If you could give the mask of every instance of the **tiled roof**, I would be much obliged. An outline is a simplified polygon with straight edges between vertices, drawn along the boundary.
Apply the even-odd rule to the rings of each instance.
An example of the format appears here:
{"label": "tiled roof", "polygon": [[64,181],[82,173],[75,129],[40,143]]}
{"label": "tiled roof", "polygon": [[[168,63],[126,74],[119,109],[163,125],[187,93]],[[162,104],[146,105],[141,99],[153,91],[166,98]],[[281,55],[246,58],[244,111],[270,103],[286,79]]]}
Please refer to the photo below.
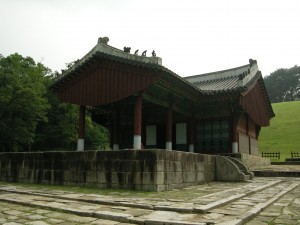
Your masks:
{"label": "tiled roof", "polygon": [[206,92],[223,93],[237,91],[242,91],[246,89],[257,77],[258,72],[259,72],[257,64],[255,60],[250,60],[250,64],[239,67],[221,71],[198,75],[187,77],[184,78],[191,83],[196,86],[201,90]]}
{"label": "tiled roof", "polygon": [[258,83],[262,92],[262,96],[266,104],[267,109],[270,117],[274,117],[275,115],[272,108],[263,80],[262,75],[258,68],[256,60],[249,59],[249,64],[242,66],[226,70],[220,71],[204,74],[187,77],[184,78],[200,89],[199,90],[203,91],[208,94],[220,94],[224,95],[232,93],[241,93],[247,91],[250,86],[256,82]]}
{"label": "tiled roof", "polygon": [[65,71],[62,71],[62,74],[55,80],[51,86],[52,91],[58,89],[62,83],[66,82],[73,77],[77,70],[79,70],[89,64],[89,62],[93,60],[98,57],[111,60],[142,68],[146,69],[150,69],[158,72],[162,72],[161,74],[164,78],[173,83],[173,82],[181,88],[187,90],[197,96],[204,94],[204,91],[199,90],[198,88],[183,78],[166,67],[162,66],[162,59],[158,57],[150,57],[137,55],[128,53],[121,50],[105,44],[98,42],[98,44],[88,53],[81,59],[76,61],[76,62],[72,67]]}

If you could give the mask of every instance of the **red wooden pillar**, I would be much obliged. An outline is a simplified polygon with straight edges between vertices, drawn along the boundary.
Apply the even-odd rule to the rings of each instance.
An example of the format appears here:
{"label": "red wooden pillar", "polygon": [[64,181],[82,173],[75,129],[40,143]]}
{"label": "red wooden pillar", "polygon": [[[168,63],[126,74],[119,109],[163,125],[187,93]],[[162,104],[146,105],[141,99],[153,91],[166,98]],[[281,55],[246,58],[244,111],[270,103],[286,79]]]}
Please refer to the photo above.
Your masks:
{"label": "red wooden pillar", "polygon": [[166,134],[166,150],[172,150],[172,107],[169,107],[167,113],[167,117]]}
{"label": "red wooden pillar", "polygon": [[119,111],[116,111],[114,115],[113,124],[113,150],[119,150],[119,131],[120,125],[119,127],[120,120],[120,116]]}
{"label": "red wooden pillar", "polygon": [[85,128],[85,114],[86,106],[80,106],[79,113],[79,123],[78,134],[77,151],[84,151],[84,144]]}
{"label": "red wooden pillar", "polygon": [[192,117],[190,117],[188,123],[188,138],[189,148],[189,152],[194,152],[194,118]]}
{"label": "red wooden pillar", "polygon": [[232,132],[232,153],[237,153],[239,152],[238,143],[238,133],[237,129],[239,121],[239,115],[234,115],[233,113],[231,117],[232,124],[231,122],[232,130],[231,128]]}
{"label": "red wooden pillar", "polygon": [[136,149],[141,149],[141,136],[142,118],[142,96],[140,95],[136,97],[134,111],[134,131],[133,148]]}

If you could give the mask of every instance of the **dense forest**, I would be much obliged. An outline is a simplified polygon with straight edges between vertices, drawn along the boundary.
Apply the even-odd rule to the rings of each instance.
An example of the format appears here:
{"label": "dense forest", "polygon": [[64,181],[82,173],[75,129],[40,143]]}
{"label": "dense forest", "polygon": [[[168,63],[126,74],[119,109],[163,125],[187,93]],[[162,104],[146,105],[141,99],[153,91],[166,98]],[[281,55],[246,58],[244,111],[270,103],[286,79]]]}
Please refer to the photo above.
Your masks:
{"label": "dense forest", "polygon": [[[55,73],[40,63],[36,63],[31,57],[24,57],[18,54],[13,54],[6,57],[0,56],[0,152],[7,151],[38,151],[61,150],[75,150],[77,146],[78,106],[69,104],[61,103],[51,91],[49,91],[49,87],[56,77]],[[108,131],[103,127],[93,122],[87,113],[86,120],[86,131],[85,144],[87,149],[98,149],[103,146],[108,147]]]}
{"label": "dense forest", "polygon": [[272,103],[283,102],[289,101],[300,100],[300,67],[298,66],[294,66],[294,67],[287,69],[279,69],[264,78],[264,80],[269,97]]}

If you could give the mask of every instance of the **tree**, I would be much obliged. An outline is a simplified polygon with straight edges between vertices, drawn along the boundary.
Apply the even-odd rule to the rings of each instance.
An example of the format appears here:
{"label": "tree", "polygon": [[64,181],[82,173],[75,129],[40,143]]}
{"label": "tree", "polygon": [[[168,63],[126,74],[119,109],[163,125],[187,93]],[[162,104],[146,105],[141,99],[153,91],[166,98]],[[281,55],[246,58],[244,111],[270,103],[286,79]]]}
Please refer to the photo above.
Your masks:
{"label": "tree", "polygon": [[296,66],[293,67],[288,69],[279,69],[275,71],[268,76],[265,77],[264,80],[268,94],[272,103],[278,102],[289,101],[299,100],[300,98],[300,67]]}
{"label": "tree", "polygon": [[[35,63],[33,59],[29,57],[23,57],[17,53],[4,58],[0,53],[0,151],[33,151],[66,150],[75,150],[77,145],[78,111],[78,106],[60,102],[56,97],[49,89],[49,87],[57,76],[57,72],[53,73],[41,63]],[[87,115],[86,132],[86,146],[90,149],[97,149],[103,146],[108,146],[108,133],[105,128],[92,122],[89,115]]]}
{"label": "tree", "polygon": [[[77,133],[78,113],[78,107],[74,105],[65,103],[61,103],[49,89],[46,96],[49,102],[50,106],[47,112],[47,121],[42,121],[38,124],[37,128],[36,137],[33,145],[32,150],[36,151],[63,150],[76,150]],[[52,77],[49,77],[49,84],[52,83]]]}
{"label": "tree", "polygon": [[47,121],[46,111],[49,107],[47,99],[44,97],[46,93],[45,82],[45,76],[49,73],[49,69],[40,63],[36,64],[32,58],[28,57],[25,58],[16,53],[6,57],[1,56],[0,61],[0,145],[1,151],[10,151],[29,150],[35,138],[35,133],[38,122],[43,121]]}
{"label": "tree", "polygon": [[109,145],[109,138],[108,130],[106,129],[102,126],[92,121],[90,116],[88,115],[87,114],[85,121],[86,125],[85,123],[85,147],[87,149],[94,150],[108,147]]}
{"label": "tree", "polygon": [[[48,120],[40,122],[37,127],[36,137],[32,147],[32,151],[45,151],[76,150],[77,146],[77,142],[78,118],[79,107],[75,105],[60,102],[55,95],[48,89],[46,96],[50,105],[49,109],[47,111],[47,116]],[[99,149],[102,147],[106,147],[109,145],[108,132],[104,127],[93,122],[92,121],[90,116],[87,112],[86,118],[85,139],[85,148],[94,150]],[[47,76],[47,87],[49,87],[56,77],[57,77],[56,72],[50,76]]]}

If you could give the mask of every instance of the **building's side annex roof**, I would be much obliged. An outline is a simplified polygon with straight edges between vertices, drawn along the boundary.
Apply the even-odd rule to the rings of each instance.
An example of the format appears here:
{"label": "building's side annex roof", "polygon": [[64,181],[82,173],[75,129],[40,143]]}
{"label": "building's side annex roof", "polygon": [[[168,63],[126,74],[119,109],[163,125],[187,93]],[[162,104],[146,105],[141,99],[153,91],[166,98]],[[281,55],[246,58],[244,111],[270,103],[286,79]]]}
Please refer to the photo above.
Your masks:
{"label": "building's side annex roof", "polygon": [[257,77],[259,72],[256,60],[250,60],[250,64],[230,69],[214,72],[203,74],[193,76],[185,77],[186,80],[190,82],[201,90],[206,92],[219,93],[225,93],[235,91],[242,91],[246,89]]}
{"label": "building's side annex roof", "polygon": [[256,82],[257,82],[262,92],[263,98],[267,108],[270,118],[275,116],[263,80],[262,75],[258,68],[257,61],[250,59],[249,64],[242,66],[230,69],[214,72],[203,74],[193,76],[185,77],[186,80],[190,82],[201,90],[207,93],[216,94],[226,94],[234,92],[241,92],[239,93],[247,92],[250,86]]}

